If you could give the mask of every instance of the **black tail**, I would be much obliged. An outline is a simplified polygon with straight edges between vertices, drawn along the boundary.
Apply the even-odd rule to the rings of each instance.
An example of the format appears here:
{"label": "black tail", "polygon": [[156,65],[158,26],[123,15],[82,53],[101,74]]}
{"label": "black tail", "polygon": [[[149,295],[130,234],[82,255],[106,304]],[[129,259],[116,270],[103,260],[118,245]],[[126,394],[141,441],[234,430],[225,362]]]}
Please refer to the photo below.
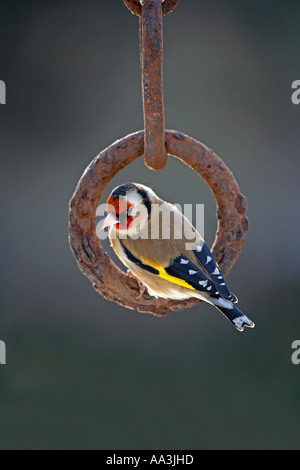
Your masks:
{"label": "black tail", "polygon": [[256,327],[255,326],[254,322],[252,321],[242,312],[234,305],[232,303],[232,308],[227,308],[216,305],[216,308],[218,308],[234,326],[238,331],[243,332],[245,327],[252,328]]}

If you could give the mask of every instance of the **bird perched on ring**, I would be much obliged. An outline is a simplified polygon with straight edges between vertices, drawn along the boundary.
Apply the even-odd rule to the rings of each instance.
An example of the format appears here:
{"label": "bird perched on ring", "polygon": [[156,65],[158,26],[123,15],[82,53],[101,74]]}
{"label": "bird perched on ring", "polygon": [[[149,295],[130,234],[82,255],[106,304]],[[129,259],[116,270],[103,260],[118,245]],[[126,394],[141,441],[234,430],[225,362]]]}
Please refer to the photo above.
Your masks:
{"label": "bird perched on ring", "polygon": [[102,224],[101,230],[109,226],[109,236],[111,244],[117,256],[129,270],[129,274],[138,280],[142,296],[146,287],[150,295],[167,299],[180,300],[195,298],[205,301],[214,306],[225,315],[238,331],[244,331],[244,327],[255,328],[255,323],[236,307],[237,299],[229,290],[220,269],[211,252],[198,231],[176,206],[162,200],[149,188],[140,184],[130,183],[119,186],[113,190],[107,201],[106,210],[108,214]]}

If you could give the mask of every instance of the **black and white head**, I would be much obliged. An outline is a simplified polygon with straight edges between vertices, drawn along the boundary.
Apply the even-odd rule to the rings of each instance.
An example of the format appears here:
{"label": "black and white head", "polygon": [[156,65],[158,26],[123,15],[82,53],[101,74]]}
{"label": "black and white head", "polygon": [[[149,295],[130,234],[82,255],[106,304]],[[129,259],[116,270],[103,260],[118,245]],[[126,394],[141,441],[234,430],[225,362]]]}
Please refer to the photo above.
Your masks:
{"label": "black and white head", "polygon": [[130,237],[138,235],[146,226],[151,215],[151,208],[156,196],[154,192],[149,188],[143,185],[134,183],[128,183],[117,187],[112,192],[107,201],[106,210],[108,214],[102,225],[102,229],[109,227],[114,230],[120,235],[130,236]]}

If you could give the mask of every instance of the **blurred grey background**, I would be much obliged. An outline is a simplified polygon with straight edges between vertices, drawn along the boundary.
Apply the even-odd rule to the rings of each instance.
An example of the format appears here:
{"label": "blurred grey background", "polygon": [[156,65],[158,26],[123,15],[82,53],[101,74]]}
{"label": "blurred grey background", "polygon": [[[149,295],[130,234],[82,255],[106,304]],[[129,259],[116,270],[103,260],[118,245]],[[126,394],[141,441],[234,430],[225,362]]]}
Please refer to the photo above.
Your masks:
{"label": "blurred grey background", "polygon": [[[164,70],[166,127],[184,132],[208,145],[223,158],[233,172],[248,200],[251,227],[241,257],[227,280],[232,290],[239,296],[241,308],[256,321],[257,328],[239,335],[217,311],[204,305],[159,319],[119,307],[101,298],[78,269],[69,248],[67,228],[68,204],[79,178],[94,156],[114,141],[143,127],[139,60],[138,19],[128,11],[121,0],[57,1],[0,1],[0,77],[7,85],[7,104],[0,107],[1,196],[1,260],[0,337],[7,345],[7,366],[0,366],[0,449],[300,449],[300,368],[291,363],[292,342],[300,338],[299,280],[300,268],[299,175],[300,107],[291,103],[291,83],[300,78],[300,2],[295,0],[184,0],[164,21]],[[216,228],[216,209],[212,195],[196,174],[171,157],[167,169],[155,173],[147,170],[141,158],[112,181],[110,188],[133,179],[151,186],[164,198],[177,203],[205,203],[205,238],[212,243]]]}

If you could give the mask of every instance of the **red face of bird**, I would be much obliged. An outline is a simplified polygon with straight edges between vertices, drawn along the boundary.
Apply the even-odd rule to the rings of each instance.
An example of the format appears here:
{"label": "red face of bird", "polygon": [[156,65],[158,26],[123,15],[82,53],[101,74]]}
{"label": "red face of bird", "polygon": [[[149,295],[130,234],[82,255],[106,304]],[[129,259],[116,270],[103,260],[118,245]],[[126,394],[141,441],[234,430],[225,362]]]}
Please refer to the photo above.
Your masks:
{"label": "red face of bird", "polygon": [[135,206],[126,199],[120,198],[115,199],[111,194],[107,201],[106,207],[106,211],[108,214],[103,224],[102,229],[113,226],[118,230],[128,230],[133,220],[131,213],[131,209]]}
{"label": "red face of bird", "polygon": [[125,234],[131,236],[136,235],[147,224],[151,211],[151,190],[143,186],[130,183],[118,187],[112,192],[107,201],[106,210],[108,214],[101,227],[102,230],[107,227],[115,229],[117,233]]}

